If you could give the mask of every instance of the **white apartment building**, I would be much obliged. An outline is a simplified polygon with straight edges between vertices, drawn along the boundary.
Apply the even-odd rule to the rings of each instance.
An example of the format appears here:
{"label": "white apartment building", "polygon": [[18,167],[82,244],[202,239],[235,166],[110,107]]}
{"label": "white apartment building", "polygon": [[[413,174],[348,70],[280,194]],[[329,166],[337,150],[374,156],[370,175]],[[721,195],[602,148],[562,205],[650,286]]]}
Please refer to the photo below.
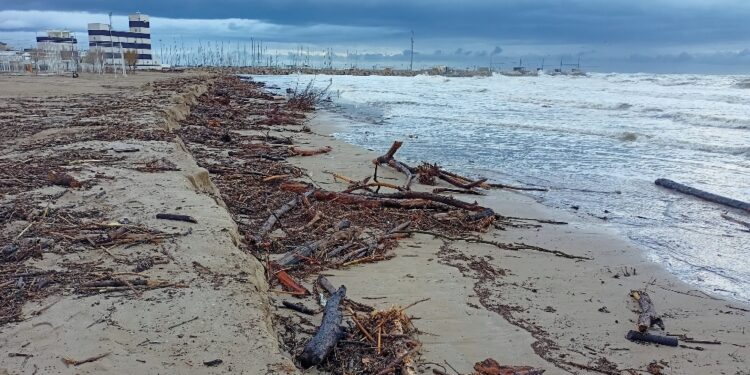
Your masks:
{"label": "white apartment building", "polygon": [[135,50],[138,55],[137,68],[154,68],[159,66],[158,61],[153,57],[152,52],[150,29],[150,19],[148,15],[136,13],[129,16],[129,31],[120,31],[112,30],[110,25],[102,23],[88,23],[89,51],[98,50],[103,52],[104,64],[109,65],[120,66],[124,65],[122,58],[122,54],[129,50]]}

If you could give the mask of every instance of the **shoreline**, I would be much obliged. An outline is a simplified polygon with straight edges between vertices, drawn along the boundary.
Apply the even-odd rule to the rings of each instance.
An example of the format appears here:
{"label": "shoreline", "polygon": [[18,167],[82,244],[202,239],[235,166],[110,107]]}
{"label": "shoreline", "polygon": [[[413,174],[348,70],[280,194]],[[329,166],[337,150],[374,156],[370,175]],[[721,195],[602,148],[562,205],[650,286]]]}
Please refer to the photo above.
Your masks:
{"label": "shoreline", "polygon": [[[692,364],[685,357],[706,355],[704,364],[736,350],[750,352],[743,344],[748,338],[742,330],[733,332],[733,328],[750,324],[747,304],[706,294],[681,280],[647,257],[643,251],[613,229],[582,220],[579,216],[543,205],[530,196],[510,191],[494,190],[476,200],[502,215],[567,222],[568,225],[544,225],[540,228],[508,228],[503,232],[492,229],[482,236],[490,240],[519,241],[593,258],[589,261],[572,261],[540,253],[498,251],[492,247],[458,242],[453,250],[440,249],[442,242],[430,236],[418,236],[414,241],[400,245],[395,259],[348,271],[334,271],[331,279],[349,286],[355,297],[388,296],[388,302],[403,305],[438,294],[442,300],[418,304],[411,311],[424,325],[425,358],[428,363],[447,360],[460,371],[469,371],[475,362],[491,356],[501,363],[516,364],[518,357],[524,358],[523,364],[538,365],[552,373],[568,373],[581,369],[568,363],[605,368],[608,362],[618,368],[646,368],[652,360],[667,360],[675,373],[693,373],[702,360],[696,358]],[[311,178],[326,189],[337,189],[347,185],[334,182],[324,170],[343,174],[357,180],[371,173],[371,159],[380,155],[333,138],[338,122],[347,120],[330,113],[317,111],[310,123],[311,130],[319,134],[305,137],[309,147],[333,146],[333,151],[318,158],[297,158],[295,163],[309,171]],[[705,351],[660,347],[656,355],[653,347],[631,343],[623,338],[636,318],[637,305],[629,298],[630,289],[648,289],[659,311],[671,317],[667,332],[691,337],[725,342],[724,347],[704,346]],[[393,276],[374,287],[366,280],[401,271],[400,278]],[[395,181],[403,181],[403,175],[379,171]],[[459,355],[454,335],[463,337]],[[412,287],[424,294],[400,292]],[[449,275],[445,278],[434,278],[430,272]],[[725,369],[739,371],[744,365],[730,366]],[[496,317],[502,318],[508,325],[496,323]],[[542,357],[547,361],[537,362],[529,359]],[[452,312],[441,315],[435,309]],[[695,322],[701,322],[701,328],[694,327]]]}
{"label": "shoreline", "polygon": [[[631,96],[619,95],[612,83],[622,81],[635,82],[632,77],[592,78],[592,87],[607,87],[602,99],[575,96],[575,105],[567,106],[569,99],[557,101],[556,96],[544,94],[575,84],[550,81],[529,90],[511,82],[482,79],[454,80],[448,84],[429,77],[413,80],[414,88],[409,90],[410,79],[384,78],[333,77],[331,110],[352,121],[339,133],[338,138],[366,148],[385,149],[397,137],[414,143],[400,152],[400,159],[415,165],[425,159],[474,178],[486,177],[494,181],[549,187],[549,193],[533,195],[546,206],[564,210],[617,230],[644,250],[647,256],[699,289],[749,303],[748,292],[747,231],[720,214],[724,211],[741,219],[745,213],[666,190],[654,184],[656,178],[667,177],[712,192],[736,198],[747,196],[738,182],[748,175],[743,157],[731,154],[721,159],[718,152],[704,152],[683,142],[692,138],[654,135],[663,127],[670,129],[685,128],[684,134],[691,134],[691,125],[679,119],[685,103],[672,105],[655,101],[654,105],[663,108],[665,119],[654,119],[643,101],[646,90],[629,92]],[[274,76],[259,78],[274,87],[294,85],[294,81],[313,79],[328,84],[328,77],[303,76],[296,78]],[[666,87],[664,95],[680,93],[680,89],[648,83],[655,90]],[[621,118],[634,118],[632,128],[622,124]],[[621,139],[621,134],[638,134],[635,140]],[[705,143],[712,145],[719,140],[707,136]],[[561,112],[559,121],[545,118]],[[466,91],[466,100],[452,99]],[[715,178],[707,177],[713,172],[700,166],[712,166]],[[699,87],[692,86],[686,92],[696,93]],[[654,120],[654,131],[645,129]],[[709,109],[704,113],[722,117]],[[696,169],[692,176],[688,172],[694,164]],[[705,82],[715,89],[717,82]],[[654,80],[665,81],[664,77],[654,76]],[[626,90],[636,90],[633,82]],[[721,178],[729,173],[735,178]]]}

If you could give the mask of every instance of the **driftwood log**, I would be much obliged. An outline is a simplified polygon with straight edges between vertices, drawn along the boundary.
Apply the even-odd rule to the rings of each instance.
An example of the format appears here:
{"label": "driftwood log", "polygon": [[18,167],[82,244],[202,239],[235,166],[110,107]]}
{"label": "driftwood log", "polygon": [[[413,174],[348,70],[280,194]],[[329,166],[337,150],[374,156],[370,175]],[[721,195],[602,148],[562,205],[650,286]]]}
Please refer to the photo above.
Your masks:
{"label": "driftwood log", "polygon": [[641,310],[637,323],[638,332],[645,332],[650,328],[655,325],[659,326],[663,331],[665,328],[663,321],[657,313],[652,301],[651,300],[649,295],[644,291],[639,291],[633,290],[630,294],[632,298],[638,302]]}
{"label": "driftwood log", "polygon": [[312,156],[320,154],[324,154],[333,150],[330,146],[308,149],[304,149],[297,147],[291,146],[293,147],[289,147],[289,151],[294,155],[301,156]]}
{"label": "driftwood log", "polygon": [[685,185],[676,182],[668,179],[660,178],[655,181],[655,184],[660,186],[709,201],[730,207],[750,212],[750,203],[737,200],[701,190]]}
{"label": "driftwood log", "polygon": [[[315,190],[311,196],[315,199],[321,201],[329,201],[336,200],[337,203],[359,205],[370,208],[383,207],[408,208],[422,208],[442,210],[448,210],[450,206],[470,211],[480,212],[484,212],[489,209],[479,205],[475,202],[471,203],[459,200],[449,196],[445,196],[428,192],[402,191],[391,193],[384,193],[380,194],[372,193],[359,194],[341,193],[323,190]],[[309,190],[309,188],[306,184],[294,182],[281,184],[280,188],[285,191],[302,192]]]}
{"label": "driftwood log", "polygon": [[678,346],[678,339],[674,337],[662,336],[630,330],[627,334],[626,338],[631,341],[637,341],[654,343],[662,345],[671,346],[675,347]]}
{"label": "driftwood log", "polygon": [[300,201],[310,196],[313,192],[313,190],[304,193],[302,198],[296,197],[291,200],[283,205],[278,209],[274,211],[264,223],[254,237],[255,244],[262,242],[263,236],[271,230],[278,220],[281,217],[297,206]]}
{"label": "driftwood log", "polygon": [[411,185],[415,177],[416,170],[413,168],[405,164],[394,159],[394,155],[402,145],[404,143],[401,141],[394,141],[394,142],[387,152],[387,153],[374,159],[373,162],[376,166],[382,164],[387,165],[403,173],[407,178],[404,188],[406,190],[410,190]]}
{"label": "driftwood log", "polygon": [[[446,205],[423,199],[391,199],[374,196],[367,196],[356,194],[344,193],[322,190],[317,190],[310,196],[319,201],[335,201],[340,204],[349,205],[357,205],[369,208],[387,207],[409,209],[416,208],[431,209],[445,211],[451,208]],[[308,185],[301,183],[284,183],[279,188],[285,191],[302,192],[308,190]]]}
{"label": "driftwood log", "polygon": [[320,364],[331,352],[339,341],[344,335],[344,331],[341,325],[343,317],[343,315],[339,308],[343,299],[345,298],[346,290],[345,286],[341,286],[327,301],[325,307],[322,322],[316,333],[313,337],[305,346],[302,352],[298,357],[303,368],[308,368]]}

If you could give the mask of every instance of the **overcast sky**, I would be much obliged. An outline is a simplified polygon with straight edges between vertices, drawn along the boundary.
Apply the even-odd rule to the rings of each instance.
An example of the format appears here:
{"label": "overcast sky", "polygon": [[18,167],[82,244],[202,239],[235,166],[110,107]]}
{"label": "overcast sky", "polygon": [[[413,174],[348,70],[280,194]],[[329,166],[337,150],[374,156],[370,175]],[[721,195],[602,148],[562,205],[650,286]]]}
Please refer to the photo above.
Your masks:
{"label": "overcast sky", "polygon": [[459,65],[488,65],[490,59],[509,65],[521,57],[531,65],[540,64],[541,60],[574,62],[580,56],[590,70],[611,71],[704,72],[750,73],[750,0],[412,0],[256,0],[252,1],[240,0],[132,0],[126,1],[40,0],[0,1],[0,40],[21,47],[32,46],[35,33],[50,28],[67,28],[79,33],[79,41],[86,45],[85,31],[87,22],[107,22],[107,12],[114,12],[114,29],[127,29],[127,14],[137,11],[151,15],[153,42],[173,43],[175,39],[189,44],[207,40],[241,42],[262,39],[273,49],[286,50],[300,43],[314,49],[333,48],[336,52],[355,51],[373,58],[385,54],[390,61],[404,61],[403,51],[409,48],[410,30],[415,32],[416,62],[428,65],[440,61],[446,61]]}

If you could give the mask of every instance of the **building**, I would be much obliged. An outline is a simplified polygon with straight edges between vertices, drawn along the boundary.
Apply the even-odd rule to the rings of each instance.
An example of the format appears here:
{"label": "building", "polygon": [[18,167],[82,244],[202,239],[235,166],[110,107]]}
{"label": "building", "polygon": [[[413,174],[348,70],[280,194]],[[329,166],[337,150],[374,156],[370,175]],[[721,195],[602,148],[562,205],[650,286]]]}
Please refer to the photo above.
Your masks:
{"label": "building", "polygon": [[77,40],[72,32],[65,30],[48,30],[46,36],[37,36],[36,38],[38,50],[51,51],[70,51],[77,50]]}
{"label": "building", "polygon": [[77,69],[78,55],[77,40],[74,34],[68,30],[48,30],[45,36],[36,36],[37,48],[34,50],[29,51],[38,71],[44,71],[54,73],[60,73],[74,71]]}
{"label": "building", "polygon": [[123,59],[123,54],[128,51],[136,51],[138,58],[136,66],[141,69],[154,68],[159,66],[158,60],[153,58],[151,41],[149,16],[138,13],[129,16],[129,31],[120,31],[112,30],[111,25],[102,23],[92,23],[88,24],[89,47],[89,55],[94,51],[100,52],[104,61],[104,64],[117,67],[126,65]]}

